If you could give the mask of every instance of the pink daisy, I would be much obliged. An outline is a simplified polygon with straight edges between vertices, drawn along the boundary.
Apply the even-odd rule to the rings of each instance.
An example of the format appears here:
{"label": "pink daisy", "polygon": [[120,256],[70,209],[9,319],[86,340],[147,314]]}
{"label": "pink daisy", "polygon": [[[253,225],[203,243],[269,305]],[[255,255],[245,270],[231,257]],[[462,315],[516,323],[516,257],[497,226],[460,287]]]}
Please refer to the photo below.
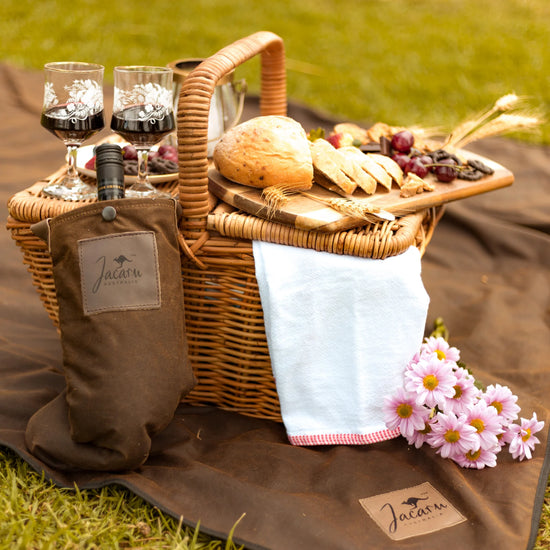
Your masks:
{"label": "pink daisy", "polygon": [[475,428],[480,441],[481,448],[485,450],[490,450],[499,445],[498,436],[504,432],[499,416],[495,408],[489,405],[484,400],[480,400],[469,407],[465,413],[468,423]]}
{"label": "pink daisy", "polygon": [[502,424],[507,424],[516,420],[521,409],[516,403],[518,399],[507,386],[502,386],[499,384],[495,384],[487,387],[482,397],[485,400],[487,404],[492,406],[496,409]]}
{"label": "pink daisy", "polygon": [[521,425],[515,424],[511,424],[505,436],[505,438],[509,444],[509,451],[515,460],[517,457],[521,461],[525,458],[532,459],[531,451],[533,451],[536,444],[540,443],[539,439],[533,435],[542,430],[544,426],[544,421],[538,421],[536,413],[533,413],[532,419],[521,418]]}
{"label": "pink daisy", "polygon": [[462,467],[467,468],[483,469],[485,467],[492,467],[496,466],[497,460],[497,454],[500,450],[499,446],[492,449],[485,449],[481,448],[476,451],[468,451],[464,453],[453,456],[453,460]]}
{"label": "pink daisy", "polygon": [[395,395],[384,397],[383,409],[386,426],[390,429],[399,429],[402,435],[406,437],[412,435],[415,430],[424,428],[425,420],[429,411],[417,403],[414,396],[407,394],[404,388],[398,388]]}
{"label": "pink daisy", "polygon": [[432,423],[432,431],[428,438],[428,442],[432,447],[437,448],[437,452],[444,458],[452,457],[464,454],[470,451],[475,452],[480,448],[480,444],[476,429],[472,426],[468,424],[467,419],[464,415],[457,416],[452,413],[447,414],[443,413],[437,413],[434,424]]}
{"label": "pink daisy", "polygon": [[460,353],[458,349],[454,347],[451,347],[445,339],[441,337],[432,337],[427,338],[421,346],[421,355],[427,352],[430,353],[435,353],[440,361],[451,362],[456,363],[460,358]]}
{"label": "pink daisy", "polygon": [[431,408],[438,405],[444,410],[447,400],[453,397],[455,393],[454,386],[456,382],[456,378],[450,365],[447,363],[439,361],[434,354],[429,359],[422,359],[411,369],[405,371],[405,389],[416,396],[416,402],[427,406]]}
{"label": "pink daisy", "polygon": [[[406,436],[407,441],[409,445],[413,445],[417,448],[420,448],[427,440],[431,432],[431,421],[428,417],[425,422],[424,428],[415,430],[410,436]],[[429,413],[429,409],[425,409]]]}
{"label": "pink daisy", "polygon": [[420,352],[417,352],[409,362],[407,365],[406,370],[409,370],[414,369],[414,368],[420,360],[421,359]]}
{"label": "pink daisy", "polygon": [[454,386],[455,393],[453,397],[447,401],[447,407],[446,412],[453,412],[457,414],[465,412],[468,407],[476,403],[479,399],[480,391],[475,385],[475,378],[465,369],[461,367],[457,367],[454,371],[456,382]]}

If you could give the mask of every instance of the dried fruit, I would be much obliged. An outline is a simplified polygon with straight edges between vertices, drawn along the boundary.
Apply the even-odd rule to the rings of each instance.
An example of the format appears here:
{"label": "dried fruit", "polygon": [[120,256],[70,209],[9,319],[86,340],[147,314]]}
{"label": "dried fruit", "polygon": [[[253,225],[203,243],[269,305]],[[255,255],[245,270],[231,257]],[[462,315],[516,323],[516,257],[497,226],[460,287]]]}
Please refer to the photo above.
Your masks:
{"label": "dried fruit", "polygon": [[177,163],[160,156],[156,156],[149,164],[149,167],[152,172],[162,174],[168,173],[172,173],[176,172],[178,168]]}
{"label": "dried fruit", "polygon": [[486,165],[482,162],[476,159],[469,159],[467,162],[468,165],[476,170],[480,171],[481,172],[486,175],[492,175],[495,171],[490,167]]}
{"label": "dried fruit", "polygon": [[462,168],[458,171],[457,178],[468,181],[476,181],[480,179],[486,175],[484,173],[476,169],[466,165],[461,167]]}

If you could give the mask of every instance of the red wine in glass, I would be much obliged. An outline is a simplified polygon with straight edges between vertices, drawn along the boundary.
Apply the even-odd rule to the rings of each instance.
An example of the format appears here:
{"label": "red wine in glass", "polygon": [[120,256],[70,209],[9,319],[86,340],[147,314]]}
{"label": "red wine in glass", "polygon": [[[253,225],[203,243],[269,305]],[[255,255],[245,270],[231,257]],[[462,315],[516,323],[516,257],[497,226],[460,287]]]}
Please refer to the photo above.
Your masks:
{"label": "red wine in glass", "polygon": [[138,159],[138,173],[135,181],[125,192],[127,197],[150,198],[170,197],[170,194],[154,188],[148,179],[147,170],[148,154],[151,147],[159,142],[176,128],[173,112],[172,69],[165,67],[134,65],[136,66],[118,66],[114,68],[114,104],[111,122],[111,129],[136,147]]}
{"label": "red wine in glass", "polygon": [[98,195],[94,185],[80,179],[77,168],[77,153],[80,145],[89,138],[104,128],[103,83],[104,66],[98,64],[69,61],[46,63],[44,67],[44,96],[41,114],[41,125],[64,143],[66,150],[66,174],[61,178],[53,180],[42,188],[42,193],[49,197],[63,200],[76,201],[92,199]]}
{"label": "red wine in glass", "polygon": [[160,141],[167,135],[174,131],[175,127],[175,120],[172,112],[168,113],[164,112],[162,117],[157,117],[153,115],[158,111],[155,106],[145,105],[133,105],[113,114],[111,121],[111,129],[138,148],[151,147]]}
{"label": "red wine in glass", "polygon": [[104,127],[104,114],[102,110],[82,118],[76,117],[66,117],[66,105],[58,105],[43,112],[41,116],[41,125],[65,143],[78,145],[90,138]]}

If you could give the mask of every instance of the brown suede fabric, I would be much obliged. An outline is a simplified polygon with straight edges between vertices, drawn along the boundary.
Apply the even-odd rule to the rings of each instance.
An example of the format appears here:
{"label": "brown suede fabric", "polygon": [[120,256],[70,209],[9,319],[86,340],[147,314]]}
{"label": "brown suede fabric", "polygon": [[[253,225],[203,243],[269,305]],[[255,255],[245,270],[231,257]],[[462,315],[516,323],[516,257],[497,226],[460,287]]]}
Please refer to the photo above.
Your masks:
{"label": "brown suede fabric", "polygon": [[[517,462],[506,452],[500,453],[497,467],[476,471],[462,469],[427,448],[410,448],[402,438],[367,446],[291,447],[282,425],[211,408],[180,405],[168,427],[153,437],[148,460],[140,467],[127,472],[63,471],[32,455],[25,443],[25,428],[30,417],[65,391],[60,340],[35,293],[18,251],[6,231],[0,233],[0,444],[10,448],[59,486],[84,489],[119,483],[187,525],[200,524],[201,531],[225,538],[244,513],[234,530],[234,540],[247,548],[339,550],[388,549],[420,550],[533,549],[550,466],[548,438],[550,406],[550,149],[502,139],[487,139],[471,148],[511,169],[517,178],[512,187],[449,205],[422,260],[424,286],[431,298],[427,332],[435,317],[442,316],[450,331],[451,343],[460,349],[462,358],[482,382],[508,384],[518,396],[523,416],[528,417],[535,411],[546,424],[532,460]],[[0,208],[6,215],[5,204],[11,195],[59,167],[64,153],[59,141],[39,127],[43,75],[0,64],[0,101],[4,109],[0,137]],[[362,508],[359,499],[420,485],[428,482],[468,519],[453,527],[398,542],[389,539]],[[291,102],[289,113],[307,128],[330,127],[333,119]],[[67,435],[44,427],[43,438],[62,438]],[[247,116],[258,113],[257,103],[249,98]]]}
{"label": "brown suede fabric", "polygon": [[[64,372],[68,391],[36,413],[29,422],[26,438],[29,449],[37,456],[59,468],[113,470],[133,468],[143,463],[149,454],[152,436],[168,426],[181,399],[194,386],[194,377],[188,361],[179,250],[177,239],[176,200],[129,199],[95,203],[49,220],[49,238],[58,301]],[[86,313],[88,291],[88,300],[109,292],[107,301],[96,310]],[[158,303],[143,303],[143,293],[151,287]],[[129,291],[132,305],[109,302]],[[82,264],[86,246],[93,246],[90,265]],[[116,213],[114,220],[105,220],[101,213],[114,209]],[[86,275],[91,279],[90,289],[85,288]],[[136,241],[135,255],[129,252]],[[142,242],[151,247],[143,251]]]}

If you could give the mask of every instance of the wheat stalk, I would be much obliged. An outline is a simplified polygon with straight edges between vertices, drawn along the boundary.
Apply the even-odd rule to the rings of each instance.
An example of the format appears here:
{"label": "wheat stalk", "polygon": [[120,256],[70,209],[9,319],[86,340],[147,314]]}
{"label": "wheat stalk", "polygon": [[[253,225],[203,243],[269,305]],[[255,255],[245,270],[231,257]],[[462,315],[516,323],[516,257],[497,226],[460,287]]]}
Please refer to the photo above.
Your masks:
{"label": "wheat stalk", "polygon": [[521,100],[521,98],[515,94],[506,94],[495,101],[495,102],[491,108],[472,119],[468,119],[462,123],[450,134],[446,143],[452,146],[456,142],[460,141],[485,123],[491,118],[500,113],[508,111],[514,108]]}
{"label": "wheat stalk", "polygon": [[286,186],[283,184],[279,185],[266,187],[262,191],[262,199],[265,201],[267,210],[266,214],[267,218],[271,218],[277,210],[279,210],[289,200],[290,196],[295,189],[291,186]]}
{"label": "wheat stalk", "polygon": [[538,117],[529,115],[527,113],[518,111],[510,113],[516,109],[523,103],[523,99],[515,94],[506,94],[495,101],[491,108],[472,119],[468,119],[462,123],[450,134],[445,142],[443,147],[454,148],[459,148],[476,140],[491,136],[499,135],[517,130],[531,129],[543,123]]}
{"label": "wheat stalk", "polygon": [[524,114],[502,114],[497,117],[487,122],[459,140],[453,142],[450,147],[461,148],[474,141],[488,137],[500,135],[514,131],[523,130],[530,130],[540,125],[542,121],[537,117]]}
{"label": "wheat stalk", "polygon": [[381,209],[377,206],[367,202],[343,198],[323,198],[305,192],[301,192],[302,195],[322,203],[338,212],[351,217],[364,220],[371,223],[375,223],[387,219],[391,221],[395,217],[386,213],[382,213]]}

